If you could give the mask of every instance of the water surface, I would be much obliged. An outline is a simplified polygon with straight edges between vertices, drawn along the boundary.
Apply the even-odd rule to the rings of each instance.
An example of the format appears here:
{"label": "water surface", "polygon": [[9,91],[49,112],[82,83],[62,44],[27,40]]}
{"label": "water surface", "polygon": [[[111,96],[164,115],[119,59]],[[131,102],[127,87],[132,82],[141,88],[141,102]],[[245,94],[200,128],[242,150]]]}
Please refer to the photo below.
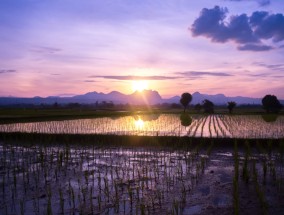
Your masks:
{"label": "water surface", "polygon": [[235,116],[221,115],[191,115],[187,125],[183,122],[180,115],[176,114],[162,114],[160,115],[142,115],[118,117],[106,117],[91,119],[82,119],[58,121],[35,122],[29,123],[17,123],[0,125],[0,132],[17,132],[40,133],[63,134],[105,134],[128,135],[151,136],[181,136],[204,137],[216,137],[249,138],[284,138],[284,117],[280,116],[274,121],[266,121],[261,115],[239,115]]}

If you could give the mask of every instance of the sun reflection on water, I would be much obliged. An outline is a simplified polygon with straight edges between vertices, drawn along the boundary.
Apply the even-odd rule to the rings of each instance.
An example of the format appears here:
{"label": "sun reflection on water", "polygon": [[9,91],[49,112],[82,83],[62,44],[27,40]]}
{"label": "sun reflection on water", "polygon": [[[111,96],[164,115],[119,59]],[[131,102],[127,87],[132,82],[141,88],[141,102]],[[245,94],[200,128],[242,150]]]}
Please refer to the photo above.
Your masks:
{"label": "sun reflection on water", "polygon": [[140,118],[142,117],[138,117],[138,119],[136,119],[134,123],[135,123],[135,124],[136,129],[140,129],[139,130],[143,129],[144,125],[144,121]]}

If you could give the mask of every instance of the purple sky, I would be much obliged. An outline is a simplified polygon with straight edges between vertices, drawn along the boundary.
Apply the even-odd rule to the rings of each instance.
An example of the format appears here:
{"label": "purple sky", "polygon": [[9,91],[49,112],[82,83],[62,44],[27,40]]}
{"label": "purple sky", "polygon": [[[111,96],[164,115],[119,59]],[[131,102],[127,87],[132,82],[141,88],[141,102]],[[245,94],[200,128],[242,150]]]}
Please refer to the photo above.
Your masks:
{"label": "purple sky", "polygon": [[18,96],[25,97],[59,95],[59,96],[81,94],[92,91],[105,92],[116,90],[129,94],[133,91],[132,83],[134,79],[142,79],[148,82],[149,89],[158,90],[163,97],[178,95],[186,91],[192,93],[196,91],[209,94],[223,93],[228,96],[239,96],[262,97],[266,94],[273,94],[284,100],[284,2],[280,0],[158,0],[50,0],[46,1],[36,0],[0,0],[0,96]]}

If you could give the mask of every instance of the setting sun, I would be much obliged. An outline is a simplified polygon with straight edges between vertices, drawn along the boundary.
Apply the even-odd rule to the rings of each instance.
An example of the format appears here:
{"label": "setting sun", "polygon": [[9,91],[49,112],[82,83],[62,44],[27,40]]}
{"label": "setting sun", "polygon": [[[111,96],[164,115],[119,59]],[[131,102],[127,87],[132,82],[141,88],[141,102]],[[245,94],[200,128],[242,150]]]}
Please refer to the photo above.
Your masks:
{"label": "setting sun", "polygon": [[137,81],[133,81],[132,83],[132,87],[133,91],[138,91],[140,92],[146,89],[148,89],[148,83],[146,81],[142,81],[141,80]]}

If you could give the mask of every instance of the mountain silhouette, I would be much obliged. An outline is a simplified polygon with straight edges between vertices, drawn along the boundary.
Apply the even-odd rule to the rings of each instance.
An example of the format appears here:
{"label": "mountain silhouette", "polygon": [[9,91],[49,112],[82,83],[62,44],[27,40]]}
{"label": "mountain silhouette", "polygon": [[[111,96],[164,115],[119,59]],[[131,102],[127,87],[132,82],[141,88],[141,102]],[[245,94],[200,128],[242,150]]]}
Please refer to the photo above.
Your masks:
{"label": "mountain silhouette", "polygon": [[[176,96],[166,99],[162,98],[158,92],[153,90],[145,90],[141,92],[137,91],[131,94],[124,94],[117,91],[113,91],[109,93],[93,92],[89,92],[82,95],[78,95],[70,97],[63,97],[51,96],[43,98],[43,97],[24,98],[16,97],[0,97],[0,105],[26,104],[37,104],[35,105],[44,104],[52,104],[56,102],[62,104],[73,103],[90,104],[98,102],[112,102],[115,104],[132,104],[137,105],[142,104],[146,104],[150,105],[166,103],[179,103],[180,96]],[[195,104],[200,103],[204,100],[207,99],[218,105],[222,105],[227,104],[228,101],[235,101],[238,105],[243,104],[253,104],[257,105],[261,104],[261,98],[254,98],[238,96],[236,97],[228,97],[223,94],[210,95],[208,94],[202,94],[198,92],[194,92],[192,95],[192,100],[191,104]],[[284,101],[279,100],[283,105]]]}

